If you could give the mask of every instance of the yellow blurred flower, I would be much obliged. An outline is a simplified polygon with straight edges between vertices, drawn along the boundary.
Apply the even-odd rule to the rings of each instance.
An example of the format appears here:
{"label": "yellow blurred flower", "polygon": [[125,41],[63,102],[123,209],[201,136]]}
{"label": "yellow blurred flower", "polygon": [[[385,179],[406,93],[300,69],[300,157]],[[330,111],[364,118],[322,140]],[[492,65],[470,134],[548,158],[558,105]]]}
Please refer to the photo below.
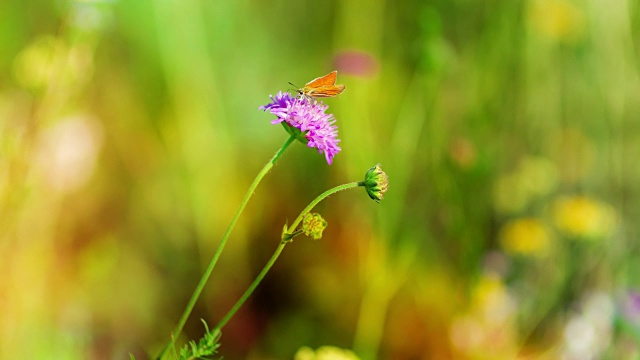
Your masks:
{"label": "yellow blurred flower", "polygon": [[[514,317],[516,308],[516,304],[501,277],[494,273],[489,272],[482,275],[478,282],[473,289],[469,309],[454,317],[449,330],[450,342],[462,358],[487,359],[514,359],[517,352],[519,343],[516,337]],[[490,357],[485,355],[491,353]]]}
{"label": "yellow blurred flower", "polygon": [[493,202],[494,206],[499,212],[510,213],[515,213],[525,208],[529,200],[529,193],[522,187],[518,176],[513,174],[507,174],[500,177],[493,185]]}
{"label": "yellow blurred flower", "polygon": [[616,221],[615,211],[608,205],[591,198],[585,196],[561,197],[554,202],[552,210],[554,221],[559,230],[569,236],[593,238],[601,237],[611,234]]}
{"label": "yellow blurred flower", "polygon": [[54,85],[60,88],[72,87],[85,82],[89,79],[93,71],[93,55],[90,46],[83,44],[71,45],[61,38],[50,36],[44,36],[34,40],[14,58],[14,75],[19,85],[25,88],[37,90]]}
{"label": "yellow blurred flower", "polygon": [[506,286],[501,277],[492,273],[487,273],[482,276],[473,290],[472,297],[472,305],[475,309],[478,315],[482,315],[485,323],[491,323],[495,324],[504,322],[513,313],[513,302]]}
{"label": "yellow blurred flower", "polygon": [[558,183],[558,170],[554,162],[548,158],[535,156],[527,156],[519,161],[517,168],[513,171],[502,176],[495,182],[493,189],[493,199],[495,208],[499,211],[507,213],[516,213],[523,210],[529,203],[538,197],[547,195],[557,187]]}
{"label": "yellow blurred flower", "polygon": [[585,16],[582,10],[570,1],[562,0],[534,0],[529,9],[529,21],[533,29],[545,36],[554,40],[568,42],[574,42],[582,37],[585,31]]}
{"label": "yellow blurred flower", "polygon": [[319,348],[315,351],[308,347],[304,346],[297,351],[295,355],[294,360],[360,360],[352,351],[339,348],[331,346],[323,346]]}
{"label": "yellow blurred flower", "polygon": [[50,36],[45,36],[34,41],[25,48],[21,52],[15,59],[14,68],[16,79],[20,85],[26,88],[37,88],[44,87],[50,80],[55,75],[60,71],[58,64],[63,61],[67,53],[68,49],[64,41],[58,38]]}
{"label": "yellow blurred flower", "polygon": [[539,220],[534,218],[522,218],[511,221],[504,225],[500,232],[500,241],[503,248],[507,253],[526,255],[539,255],[545,253],[548,249],[550,241],[550,235],[543,223]]}
{"label": "yellow blurred flower", "polygon": [[517,175],[522,187],[532,196],[543,196],[548,194],[555,189],[558,183],[558,171],[553,161],[545,157],[528,156],[521,160],[518,168]]}

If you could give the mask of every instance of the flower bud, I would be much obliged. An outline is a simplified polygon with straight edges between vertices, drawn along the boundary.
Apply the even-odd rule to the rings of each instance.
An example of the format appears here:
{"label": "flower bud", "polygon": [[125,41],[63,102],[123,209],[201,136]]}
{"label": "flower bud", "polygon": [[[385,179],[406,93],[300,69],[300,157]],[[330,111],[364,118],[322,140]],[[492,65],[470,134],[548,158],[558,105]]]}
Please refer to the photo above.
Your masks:
{"label": "flower bud", "polygon": [[303,217],[302,228],[304,234],[316,240],[321,239],[323,230],[327,227],[328,223],[324,220],[320,214],[316,213],[308,213]]}
{"label": "flower bud", "polygon": [[380,164],[376,165],[368,170],[365,176],[364,183],[365,188],[369,197],[377,202],[383,199],[384,195],[388,189],[388,177],[386,173],[381,169]]}

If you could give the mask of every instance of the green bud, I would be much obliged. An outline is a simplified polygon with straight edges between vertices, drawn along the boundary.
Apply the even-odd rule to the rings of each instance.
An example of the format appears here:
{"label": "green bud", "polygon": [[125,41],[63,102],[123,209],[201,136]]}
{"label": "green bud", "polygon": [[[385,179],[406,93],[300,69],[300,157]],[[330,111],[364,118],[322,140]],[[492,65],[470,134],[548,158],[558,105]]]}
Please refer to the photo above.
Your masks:
{"label": "green bud", "polygon": [[369,169],[366,174],[364,181],[364,185],[368,194],[370,198],[378,202],[383,199],[384,195],[388,189],[388,177],[386,173],[381,169],[380,164],[379,164]]}
{"label": "green bud", "polygon": [[323,230],[327,227],[328,223],[324,220],[320,214],[316,213],[308,213],[303,217],[302,228],[304,234],[316,240],[321,239]]}
{"label": "green bud", "polygon": [[289,231],[288,226],[289,225],[285,224],[282,231],[281,239],[286,242],[287,242],[291,241],[294,235],[288,232]]}

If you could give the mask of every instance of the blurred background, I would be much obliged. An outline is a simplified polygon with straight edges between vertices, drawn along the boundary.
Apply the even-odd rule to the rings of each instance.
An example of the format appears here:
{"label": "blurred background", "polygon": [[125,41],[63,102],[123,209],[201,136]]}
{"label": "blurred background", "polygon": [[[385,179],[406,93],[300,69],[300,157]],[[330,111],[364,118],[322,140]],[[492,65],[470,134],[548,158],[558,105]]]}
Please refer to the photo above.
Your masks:
{"label": "blurred background", "polygon": [[254,295],[223,331],[221,353],[227,359],[292,359],[299,348],[328,345],[352,350],[362,359],[638,359],[640,353],[640,253],[638,244],[640,207],[640,3],[630,0],[568,0],[292,1],[63,0],[0,2],[0,358],[48,359],[146,359],[161,351],[252,179],[288,137],[281,127],[269,124],[275,116],[258,110],[272,95],[337,69],[346,92],[326,102],[337,119],[342,150],[329,167],[323,156],[299,143],[292,144],[262,183],[241,218],[181,339],[198,339],[204,332],[200,317],[213,327],[245,290],[278,245],[281,229],[321,192],[338,184],[362,180],[367,169],[379,162],[390,177],[390,190],[378,205],[361,189],[336,194],[316,207],[330,224],[319,242],[298,236],[285,250]]}

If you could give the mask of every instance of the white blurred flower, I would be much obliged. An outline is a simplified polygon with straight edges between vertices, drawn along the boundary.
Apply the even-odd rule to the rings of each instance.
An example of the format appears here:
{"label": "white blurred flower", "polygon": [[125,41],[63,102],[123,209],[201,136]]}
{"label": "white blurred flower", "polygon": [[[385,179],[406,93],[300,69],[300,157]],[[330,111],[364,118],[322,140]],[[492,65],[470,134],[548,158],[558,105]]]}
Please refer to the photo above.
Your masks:
{"label": "white blurred flower", "polygon": [[38,175],[42,176],[44,182],[54,190],[60,192],[68,192],[76,189],[85,184],[93,173],[102,142],[102,131],[97,121],[89,116],[77,116],[62,120],[43,133],[37,141],[34,161]]}
{"label": "white blurred flower", "polygon": [[564,349],[562,358],[569,360],[581,360],[598,359],[603,351],[609,346],[611,339],[613,317],[614,315],[614,302],[609,294],[602,292],[595,292],[588,295],[584,301],[580,312],[573,315],[567,323],[564,330]]}
{"label": "white blurred flower", "polygon": [[74,26],[85,31],[96,31],[102,29],[111,22],[111,7],[114,1],[108,0],[85,0],[73,2],[70,11],[70,23]]}

